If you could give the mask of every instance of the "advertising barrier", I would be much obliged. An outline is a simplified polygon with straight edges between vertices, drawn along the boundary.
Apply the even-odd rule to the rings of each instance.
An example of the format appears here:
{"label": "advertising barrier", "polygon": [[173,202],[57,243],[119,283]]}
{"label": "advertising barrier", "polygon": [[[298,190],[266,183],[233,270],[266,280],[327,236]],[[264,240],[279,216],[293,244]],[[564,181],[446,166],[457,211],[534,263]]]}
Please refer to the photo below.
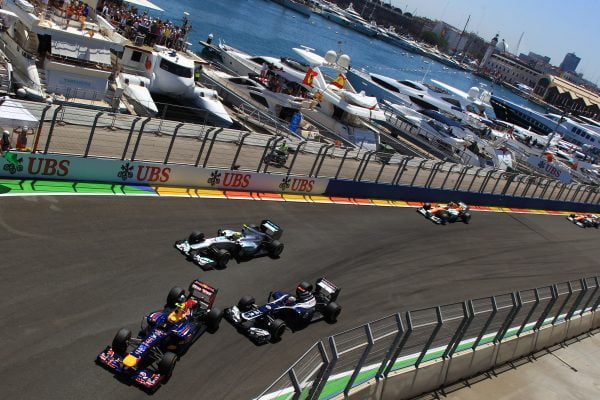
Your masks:
{"label": "advertising barrier", "polygon": [[21,152],[10,152],[0,159],[0,176],[11,178],[40,179],[48,179],[121,183],[192,187],[264,192],[279,192],[305,194],[320,194],[325,193],[329,179],[292,176],[276,174],[262,174],[253,172],[222,169],[208,169],[185,165],[153,163],[149,162],[99,158],[87,158],[65,155],[34,154]]}

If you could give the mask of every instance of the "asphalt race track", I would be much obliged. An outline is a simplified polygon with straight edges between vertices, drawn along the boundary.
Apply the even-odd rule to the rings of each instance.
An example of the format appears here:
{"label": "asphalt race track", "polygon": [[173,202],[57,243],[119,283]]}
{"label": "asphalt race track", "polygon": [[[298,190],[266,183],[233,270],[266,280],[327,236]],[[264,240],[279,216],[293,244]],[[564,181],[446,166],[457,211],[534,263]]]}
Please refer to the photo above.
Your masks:
{"label": "asphalt race track", "polygon": [[[471,225],[436,226],[411,209],[231,200],[204,200],[173,198],[39,196],[3,198],[0,206],[1,277],[0,284],[2,316],[0,330],[0,399],[142,399],[149,396],[134,386],[126,386],[93,362],[98,352],[106,346],[121,326],[136,330],[143,315],[162,306],[171,286],[186,286],[197,276],[220,289],[216,304],[223,308],[235,303],[243,294],[253,294],[260,302],[273,289],[293,289],[298,281],[326,276],[343,288],[338,302],[344,307],[337,325],[318,323],[301,332],[287,332],[279,344],[256,347],[224,321],[216,335],[204,334],[177,365],[172,379],[152,397],[159,399],[248,399],[256,396],[316,340],[391,313],[538,286],[598,274],[599,230],[581,229],[556,216],[490,213],[475,213]],[[283,226],[285,249],[280,260],[264,258],[237,265],[233,261],[226,270],[204,272],[186,260],[171,245],[198,227],[211,236],[221,227],[237,227],[244,223],[257,223],[266,216]]]}

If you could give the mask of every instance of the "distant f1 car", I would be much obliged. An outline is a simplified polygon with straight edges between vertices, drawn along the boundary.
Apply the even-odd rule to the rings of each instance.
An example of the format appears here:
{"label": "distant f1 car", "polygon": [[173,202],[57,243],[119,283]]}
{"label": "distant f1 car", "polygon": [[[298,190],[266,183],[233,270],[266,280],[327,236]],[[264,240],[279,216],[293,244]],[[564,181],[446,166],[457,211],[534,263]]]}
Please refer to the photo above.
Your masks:
{"label": "distant f1 car", "polygon": [[417,209],[417,212],[421,214],[435,223],[444,225],[448,223],[453,223],[458,221],[462,221],[467,225],[472,217],[469,211],[469,207],[463,202],[452,202],[446,205],[442,205],[440,204],[434,207],[429,203],[425,203],[422,207]]}
{"label": "distant f1 car", "polygon": [[187,296],[184,289],[177,287],[172,288],[167,297],[167,301],[163,310],[155,311],[143,318],[141,329],[136,337],[132,337],[132,332],[124,328],[118,331],[113,340],[111,346],[107,346],[97,357],[97,362],[127,380],[134,383],[151,392],[155,391],[161,383],[165,383],[170,377],[177,361],[205,331],[216,333],[224,312],[213,306],[218,290],[198,280],[191,282]]}
{"label": "distant f1 car", "polygon": [[313,291],[313,285],[307,282],[301,282],[296,289],[296,295],[280,291],[271,292],[268,297],[267,303],[262,305],[256,305],[254,297],[245,296],[240,299],[237,305],[225,309],[225,319],[257,345],[261,345],[269,342],[278,342],[288,326],[293,332],[302,329],[313,322],[324,320],[330,323],[335,323],[341,311],[341,307],[336,302],[340,289],[327,279],[321,278],[316,281],[316,289]]}
{"label": "distant f1 car", "polygon": [[600,227],[600,217],[592,214],[571,214],[566,218],[572,222],[579,227],[584,228],[593,227],[597,229]]}
{"label": "distant f1 car", "polygon": [[228,262],[233,258],[237,260],[248,259],[266,255],[275,258],[279,257],[285,247],[279,240],[283,232],[279,226],[268,220],[263,220],[259,226],[253,225],[244,225],[241,231],[225,230],[219,230],[216,237],[210,238],[205,238],[203,233],[193,231],[186,240],[175,241],[175,247],[199,266],[220,269],[225,268]]}

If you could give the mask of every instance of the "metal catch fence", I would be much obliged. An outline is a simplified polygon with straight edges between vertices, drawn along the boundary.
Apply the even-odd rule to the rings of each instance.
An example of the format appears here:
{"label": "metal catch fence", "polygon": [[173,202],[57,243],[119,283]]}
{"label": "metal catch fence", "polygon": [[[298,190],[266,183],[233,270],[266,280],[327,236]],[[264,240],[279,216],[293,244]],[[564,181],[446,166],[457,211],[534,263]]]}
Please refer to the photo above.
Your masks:
{"label": "metal catch fence", "polygon": [[547,286],[434,307],[394,314],[335,335],[316,343],[295,363],[258,396],[257,400],[326,399],[341,395],[348,399],[350,390],[372,379],[383,380],[392,372],[409,367],[417,367],[424,362],[442,358],[451,358],[455,353],[474,349],[490,343],[498,343],[508,338],[521,335],[549,324],[560,324],[586,312],[597,311],[600,306],[600,277],[591,277]]}
{"label": "metal catch fence", "polygon": [[[183,164],[209,168],[229,169],[277,174],[338,179],[461,191],[595,204],[600,203],[600,187],[576,183],[567,184],[550,178],[502,171],[496,169],[421,158],[394,153],[344,147],[299,139],[290,136],[265,134],[152,118],[145,118],[80,108],[11,100],[28,110],[39,122],[28,141],[28,148],[34,152],[70,154],[82,156],[147,161],[168,164]],[[284,141],[289,145],[290,154],[285,165],[279,168],[265,162],[265,157]],[[16,143],[16,133],[11,142]]]}

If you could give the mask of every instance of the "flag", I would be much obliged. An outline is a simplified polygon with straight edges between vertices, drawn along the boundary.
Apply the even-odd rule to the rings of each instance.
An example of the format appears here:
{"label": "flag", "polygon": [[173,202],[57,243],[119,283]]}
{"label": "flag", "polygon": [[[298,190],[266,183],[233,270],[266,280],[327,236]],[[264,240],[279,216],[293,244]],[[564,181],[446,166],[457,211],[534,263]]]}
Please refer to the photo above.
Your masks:
{"label": "flag", "polygon": [[314,85],[312,85],[314,77],[318,76],[318,73],[311,68],[309,67],[304,78],[302,83],[311,87]]}
{"label": "flag", "polygon": [[346,81],[346,77],[344,75],[340,73],[331,83],[333,85],[341,89],[343,89],[345,85]]}

